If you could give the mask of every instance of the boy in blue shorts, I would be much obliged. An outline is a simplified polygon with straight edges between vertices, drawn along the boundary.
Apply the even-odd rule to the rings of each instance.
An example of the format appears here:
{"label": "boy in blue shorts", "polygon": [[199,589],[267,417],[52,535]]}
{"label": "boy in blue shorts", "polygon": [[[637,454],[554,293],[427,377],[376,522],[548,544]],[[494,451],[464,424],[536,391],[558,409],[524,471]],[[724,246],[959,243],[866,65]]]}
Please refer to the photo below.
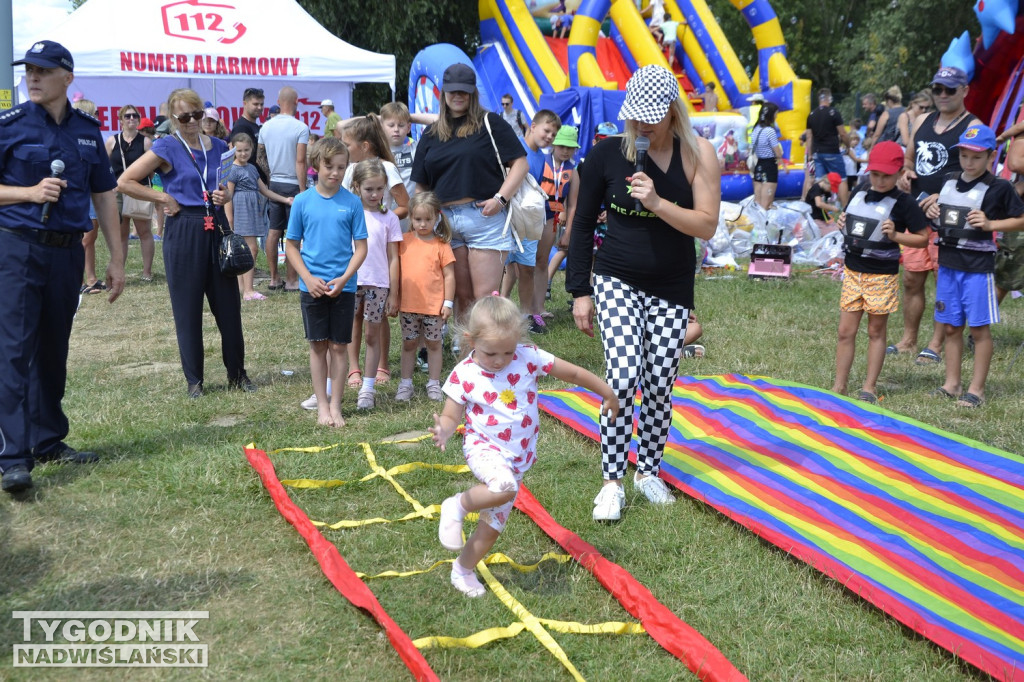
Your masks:
{"label": "boy in blue shorts", "polygon": [[[990,325],[1000,321],[994,278],[995,257],[997,249],[994,232],[1024,231],[1024,203],[1008,181],[995,177],[990,171],[996,147],[996,135],[987,125],[968,126],[957,142],[962,173],[950,175],[942,186],[937,203],[928,209],[927,216],[938,224],[939,266],[936,284],[935,320],[945,327],[945,382],[933,393],[955,400],[958,407],[979,408],[984,403],[984,388],[993,351]],[[974,340],[973,376],[967,390],[961,394],[961,366],[965,323]]]}
{"label": "boy in blue shorts", "polygon": [[844,236],[845,263],[841,297],[834,392],[845,394],[853,361],[860,322],[864,312],[868,315],[868,343],[866,376],[857,399],[873,404],[877,402],[877,382],[885,357],[887,317],[898,310],[900,244],[921,249],[926,245],[929,231],[925,215],[911,196],[895,187],[903,171],[903,148],[894,142],[882,142],[872,147],[868,162],[869,183],[861,183],[854,191],[845,212],[840,215],[838,222]]}
{"label": "boy in blue shorts", "polygon": [[[340,407],[348,366],[346,346],[351,340],[355,293],[357,286],[356,272],[366,257],[368,235],[361,200],[341,186],[348,162],[347,148],[340,139],[331,137],[319,140],[311,147],[310,164],[318,170],[317,185],[295,197],[288,222],[286,256],[300,277],[300,299],[305,335],[310,344],[310,366],[314,392],[317,399],[318,423],[339,428],[345,424]],[[333,389],[331,395],[327,395],[328,371]]]}

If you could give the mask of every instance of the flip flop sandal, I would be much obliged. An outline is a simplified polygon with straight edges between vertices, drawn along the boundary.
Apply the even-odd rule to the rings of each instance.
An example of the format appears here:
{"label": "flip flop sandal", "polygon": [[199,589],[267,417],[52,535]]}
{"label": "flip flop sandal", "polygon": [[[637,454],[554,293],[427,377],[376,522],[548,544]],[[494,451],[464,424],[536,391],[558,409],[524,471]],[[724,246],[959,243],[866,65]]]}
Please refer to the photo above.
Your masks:
{"label": "flip flop sandal", "polygon": [[886,347],[885,351],[885,355],[889,356],[890,355],[898,355],[900,352],[899,348],[894,344]]}
{"label": "flip flop sandal", "polygon": [[955,406],[964,408],[973,409],[981,407],[984,403],[983,399],[975,394],[967,392],[960,396]]}
{"label": "flip flop sandal", "polygon": [[950,400],[956,400],[957,396],[949,392],[940,386],[930,392],[929,396],[933,397],[937,397],[944,398]]}
{"label": "flip flop sandal", "polygon": [[869,392],[861,390],[858,394],[858,400],[871,404],[877,404],[878,400],[877,396]]}
{"label": "flip flop sandal", "polygon": [[348,387],[355,388],[361,387],[362,383],[362,375],[360,370],[353,370],[348,374],[346,383]]}
{"label": "flip flop sandal", "polygon": [[268,289],[271,290],[281,290],[285,288],[285,284],[286,283],[282,282],[278,284],[268,284]]}
{"label": "flip flop sandal", "polygon": [[382,368],[378,368],[375,379],[375,383],[384,384],[388,383],[390,379],[391,375],[389,370]]}
{"label": "flip flop sandal", "polygon": [[87,294],[99,294],[106,290],[107,288],[103,282],[99,280],[85,290]]}
{"label": "flip flop sandal", "polygon": [[931,349],[926,347],[921,351],[919,353],[915,359],[915,364],[921,366],[941,363],[942,359],[940,355]]}

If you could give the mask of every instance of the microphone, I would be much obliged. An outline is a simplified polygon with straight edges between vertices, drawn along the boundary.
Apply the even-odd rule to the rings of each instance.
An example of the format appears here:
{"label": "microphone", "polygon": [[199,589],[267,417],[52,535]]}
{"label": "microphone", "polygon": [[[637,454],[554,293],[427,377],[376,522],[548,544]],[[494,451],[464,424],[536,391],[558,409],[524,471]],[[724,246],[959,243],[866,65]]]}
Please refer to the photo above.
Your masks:
{"label": "microphone", "polygon": [[[639,136],[635,140],[636,162],[634,173],[645,172],[647,153],[650,147],[650,141],[647,137]],[[637,198],[635,201],[635,209],[638,213],[643,210],[642,202]]]}
{"label": "microphone", "polygon": [[[50,166],[51,172],[50,178],[60,178],[65,169],[65,165],[63,161],[59,159],[56,159],[52,161]],[[40,219],[43,224],[47,223],[49,216],[50,210],[54,202],[46,202],[43,206]]]}

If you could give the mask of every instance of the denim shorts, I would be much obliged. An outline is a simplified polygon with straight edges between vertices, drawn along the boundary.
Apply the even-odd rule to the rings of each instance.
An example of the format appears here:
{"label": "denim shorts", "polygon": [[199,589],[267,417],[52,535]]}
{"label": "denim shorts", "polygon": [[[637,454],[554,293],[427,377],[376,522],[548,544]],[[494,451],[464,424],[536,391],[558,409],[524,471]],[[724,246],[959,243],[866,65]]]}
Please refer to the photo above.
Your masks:
{"label": "denim shorts", "polygon": [[520,239],[523,249],[521,252],[514,244],[507,258],[506,264],[510,264],[515,263],[530,267],[535,267],[539,241],[533,240]]}
{"label": "denim shorts", "polygon": [[828,173],[835,172],[844,179],[846,178],[846,169],[843,155],[838,153],[816,153],[813,155],[815,164],[815,178],[820,179],[826,177]]}
{"label": "denim shorts", "polygon": [[342,291],[337,297],[326,296],[315,297],[304,291],[299,295],[306,339],[310,341],[328,341],[338,344],[347,344],[351,342],[355,293]]}
{"label": "denim shorts", "polygon": [[505,233],[505,210],[501,211],[490,217],[485,217],[482,212],[482,207],[478,207],[475,201],[448,206],[442,209],[452,228],[452,239],[450,245],[453,249],[465,246],[471,249],[510,251],[514,245],[510,230]]}

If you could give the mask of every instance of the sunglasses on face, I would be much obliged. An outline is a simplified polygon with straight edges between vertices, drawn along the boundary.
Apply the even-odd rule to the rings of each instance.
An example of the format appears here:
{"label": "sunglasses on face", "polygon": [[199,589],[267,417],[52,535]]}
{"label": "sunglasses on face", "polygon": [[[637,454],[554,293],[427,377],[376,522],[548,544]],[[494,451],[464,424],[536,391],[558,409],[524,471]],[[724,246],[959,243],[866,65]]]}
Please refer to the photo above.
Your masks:
{"label": "sunglasses on face", "polygon": [[264,93],[263,89],[252,88],[248,88],[244,91],[243,98],[247,99],[251,97],[264,97]]}
{"label": "sunglasses on face", "polygon": [[201,121],[204,116],[204,110],[195,110],[197,111],[188,112],[178,115],[174,115],[174,117],[179,123],[186,124],[194,120],[197,121]]}
{"label": "sunglasses on face", "polygon": [[505,106],[510,106],[514,103],[510,101],[504,101],[501,103]]}
{"label": "sunglasses on face", "polygon": [[140,119],[140,114],[138,113],[133,112],[129,112],[127,113],[123,113],[122,116],[125,119]]}
{"label": "sunglasses on face", "polygon": [[952,96],[958,93],[959,88],[951,88],[938,84],[934,84],[931,89],[932,93],[937,96],[944,94],[948,96]]}

